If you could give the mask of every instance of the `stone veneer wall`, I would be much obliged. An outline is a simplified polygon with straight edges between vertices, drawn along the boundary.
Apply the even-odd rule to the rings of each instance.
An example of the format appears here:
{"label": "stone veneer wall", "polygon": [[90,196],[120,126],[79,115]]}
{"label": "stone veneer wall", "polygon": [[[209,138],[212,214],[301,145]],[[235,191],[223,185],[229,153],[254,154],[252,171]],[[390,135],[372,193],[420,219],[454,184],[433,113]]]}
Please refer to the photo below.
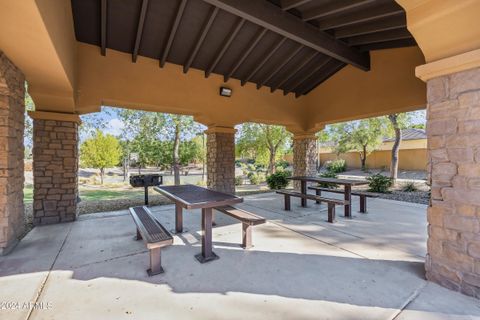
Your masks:
{"label": "stone veneer wall", "polygon": [[[317,143],[315,137],[303,138],[294,138],[293,143],[293,176],[315,176],[317,172],[316,173],[317,150]],[[300,181],[294,181],[294,187],[296,190],[300,190]]]}
{"label": "stone veneer wall", "polygon": [[25,107],[24,103],[25,93],[25,78],[21,71],[0,51],[0,255],[7,254],[15,245],[18,241],[18,237],[23,233],[25,223],[23,197],[24,175],[24,121]]}
{"label": "stone veneer wall", "polygon": [[430,176],[432,187],[431,205],[428,209],[428,253],[426,261],[426,274],[428,279],[454,290],[480,298],[480,68],[435,78],[427,82],[428,103],[427,112],[427,127]]}
{"label": "stone veneer wall", "polygon": [[34,119],[34,136],[33,159],[34,189],[34,224],[45,224],[72,221],[76,219],[77,215],[78,177],[78,124],[74,122]]}
{"label": "stone veneer wall", "polygon": [[219,191],[229,193],[235,193],[235,148],[234,133],[213,132],[207,133],[207,184],[209,188]]}

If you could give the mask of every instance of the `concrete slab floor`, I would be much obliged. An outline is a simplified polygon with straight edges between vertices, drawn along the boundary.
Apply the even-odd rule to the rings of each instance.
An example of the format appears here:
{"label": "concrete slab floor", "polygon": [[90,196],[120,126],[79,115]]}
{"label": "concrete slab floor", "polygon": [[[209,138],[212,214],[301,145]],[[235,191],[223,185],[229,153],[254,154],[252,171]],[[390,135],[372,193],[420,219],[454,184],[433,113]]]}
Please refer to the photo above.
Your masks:
{"label": "concrete slab floor", "polygon": [[[193,258],[200,250],[200,212],[195,209],[184,213],[184,226],[190,231],[174,238],[174,245],[163,250],[162,261],[167,273],[149,278],[144,270],[148,267],[148,252],[142,242],[133,240],[135,227],[127,211],[103,213],[81,216],[77,222],[34,228],[10,255],[0,258],[0,304],[0,319],[253,319],[480,319],[480,301],[459,294],[425,281],[423,261],[426,250],[426,221],[425,206],[377,199],[369,201],[369,214],[358,214],[358,199],[354,199],[354,219],[344,219],[341,207],[337,208],[337,224],[326,223],[326,207],[309,202],[308,208],[301,208],[295,200],[291,212],[283,211],[283,201],[280,196],[271,193],[246,197],[241,206],[267,218],[268,222],[253,229],[254,248],[247,250],[240,249],[241,226],[236,220],[218,213],[214,230],[214,250],[221,259],[202,265]],[[158,220],[168,229],[174,229],[174,206],[151,207]],[[36,307],[21,305],[25,302],[37,302]],[[19,303],[19,307],[8,305],[4,302]]]}

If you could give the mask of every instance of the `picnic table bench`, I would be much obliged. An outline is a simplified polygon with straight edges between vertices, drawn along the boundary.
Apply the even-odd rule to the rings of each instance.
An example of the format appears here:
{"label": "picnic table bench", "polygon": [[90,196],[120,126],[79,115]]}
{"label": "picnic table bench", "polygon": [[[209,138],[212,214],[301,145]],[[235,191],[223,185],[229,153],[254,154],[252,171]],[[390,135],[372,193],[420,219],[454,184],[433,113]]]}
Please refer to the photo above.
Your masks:
{"label": "picnic table bench", "polygon": [[[379,196],[359,191],[353,191],[352,190],[351,195],[355,196],[359,196],[360,202],[360,212],[362,213],[366,213],[367,211],[367,198],[379,198],[377,197]],[[311,186],[307,189],[314,190],[315,190],[317,196],[321,196],[321,191],[340,194],[344,194],[344,190],[332,189],[323,187],[315,186]],[[320,204],[320,199],[316,202]]]}
{"label": "picnic table bench", "polygon": [[251,248],[253,246],[252,241],[252,227],[256,225],[262,224],[266,222],[266,219],[262,217],[242,209],[237,208],[232,206],[223,206],[221,207],[216,207],[215,210],[237,219],[242,222],[242,248],[247,249]]}
{"label": "picnic table bench", "polygon": [[136,240],[142,240],[145,242],[150,254],[150,267],[147,271],[148,275],[151,276],[165,272],[161,264],[161,248],[171,245],[173,242],[173,237],[155,218],[146,206],[130,207],[130,213],[136,225]]}
{"label": "picnic table bench", "polygon": [[302,199],[306,199],[313,200],[317,201],[317,203],[322,202],[326,202],[328,205],[328,222],[333,223],[335,222],[335,205],[347,205],[349,201],[338,199],[332,198],[328,198],[320,196],[298,192],[291,190],[277,190],[276,193],[284,195],[285,203],[285,210],[290,212],[291,208],[291,204],[290,197],[298,197]]}
{"label": "picnic table bench", "polygon": [[[352,186],[363,185],[368,184],[368,182],[364,180],[344,179],[330,178],[311,176],[293,176],[286,179],[300,181],[301,187],[301,191],[300,191],[303,195],[307,195],[307,182],[321,183],[338,184],[344,186],[344,198],[345,202],[344,207],[344,214],[346,218],[352,218],[351,207],[351,192]],[[307,199],[312,199],[305,196],[301,198],[301,203],[302,207],[307,207]]]}

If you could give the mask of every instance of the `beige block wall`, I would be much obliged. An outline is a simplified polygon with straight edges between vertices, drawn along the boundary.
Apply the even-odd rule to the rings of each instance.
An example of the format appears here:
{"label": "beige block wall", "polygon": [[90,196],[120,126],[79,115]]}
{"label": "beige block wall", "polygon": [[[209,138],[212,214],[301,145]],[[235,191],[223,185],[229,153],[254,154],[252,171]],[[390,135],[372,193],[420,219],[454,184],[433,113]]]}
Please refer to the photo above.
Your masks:
{"label": "beige block wall", "polygon": [[[399,169],[402,170],[417,170],[415,171],[427,170],[427,164],[428,162],[426,149],[408,149],[399,151]],[[367,167],[373,169],[389,168],[391,159],[391,151],[385,151],[381,150],[372,152],[367,158]],[[322,166],[327,161],[334,160],[338,158],[346,160],[348,168],[360,168],[361,166],[360,157],[358,153],[354,152],[349,153],[343,154],[338,156],[333,153],[320,153],[320,162]]]}

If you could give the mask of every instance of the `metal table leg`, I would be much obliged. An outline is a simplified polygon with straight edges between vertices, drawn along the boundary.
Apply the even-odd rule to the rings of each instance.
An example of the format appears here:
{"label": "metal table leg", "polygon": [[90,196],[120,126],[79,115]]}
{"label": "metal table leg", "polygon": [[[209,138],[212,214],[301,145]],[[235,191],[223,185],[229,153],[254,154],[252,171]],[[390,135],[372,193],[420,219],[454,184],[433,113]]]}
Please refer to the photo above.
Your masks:
{"label": "metal table leg", "polygon": [[195,257],[199,262],[204,263],[220,258],[213,252],[212,247],[212,218],[213,208],[203,208],[202,211],[202,253],[195,255]]}
{"label": "metal table leg", "polygon": [[348,218],[352,218],[351,207],[351,186],[349,185],[345,185],[344,188],[344,199],[349,202],[348,203],[345,207],[344,216]]}
{"label": "metal table leg", "polygon": [[175,207],[175,233],[182,233],[183,231],[183,208],[178,204],[176,204]]}
{"label": "metal table leg", "polygon": [[[301,193],[303,194],[307,194],[307,182],[303,180],[301,182]],[[305,198],[301,198],[301,206],[303,207],[307,207],[307,199]]]}

